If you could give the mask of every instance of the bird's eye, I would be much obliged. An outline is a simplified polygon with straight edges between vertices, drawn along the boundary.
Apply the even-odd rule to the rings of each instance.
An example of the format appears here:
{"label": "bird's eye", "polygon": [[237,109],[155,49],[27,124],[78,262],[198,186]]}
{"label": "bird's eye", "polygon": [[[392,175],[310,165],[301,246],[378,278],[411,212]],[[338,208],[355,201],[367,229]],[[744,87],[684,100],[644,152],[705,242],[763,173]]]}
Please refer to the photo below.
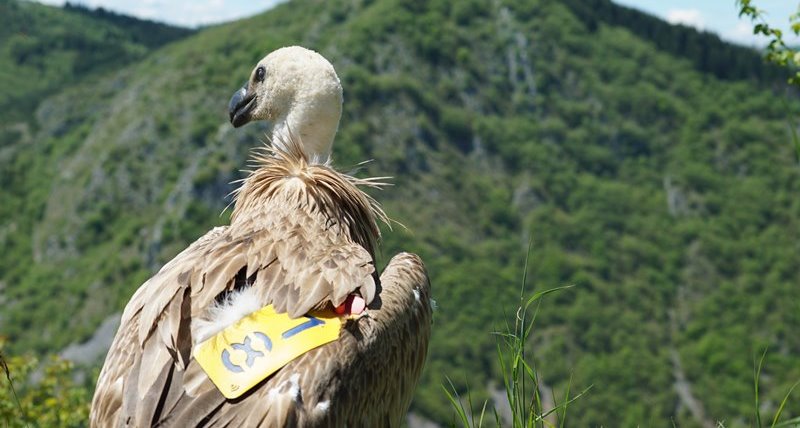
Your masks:
{"label": "bird's eye", "polygon": [[265,77],[265,70],[263,66],[261,66],[257,68],[255,75],[256,80],[259,82],[263,82],[263,81]]}

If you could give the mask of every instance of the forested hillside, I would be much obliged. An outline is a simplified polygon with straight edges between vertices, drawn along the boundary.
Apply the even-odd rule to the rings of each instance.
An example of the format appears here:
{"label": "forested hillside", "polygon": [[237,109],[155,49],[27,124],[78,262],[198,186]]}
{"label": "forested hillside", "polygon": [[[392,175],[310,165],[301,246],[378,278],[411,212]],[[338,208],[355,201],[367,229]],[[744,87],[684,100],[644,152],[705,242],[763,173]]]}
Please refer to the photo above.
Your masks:
{"label": "forested hillside", "polygon": [[[7,135],[0,156],[0,220],[0,323],[12,354],[56,352],[73,342],[87,340],[103,319],[122,308],[135,289],[160,266],[210,227],[227,222],[229,182],[240,177],[250,148],[259,145],[265,129],[257,124],[234,130],[226,120],[227,100],[246,78],[253,63],[274,48],[297,43],[318,50],[335,64],[345,89],[344,114],[334,149],[335,165],[347,171],[364,159],[375,159],[360,175],[393,175],[395,186],[374,194],[391,216],[408,227],[384,232],[382,260],[402,249],[419,253],[428,264],[437,303],[430,356],[412,411],[435,421],[448,424],[453,414],[440,387],[446,376],[481,400],[498,386],[495,335],[516,309],[528,242],[533,242],[526,288],[529,293],[571,283],[576,286],[544,299],[530,345],[544,384],[561,397],[570,381],[573,392],[595,385],[588,394],[569,406],[568,426],[704,426],[723,419],[727,428],[752,424],[752,358],[769,346],[760,392],[764,413],[773,413],[787,389],[800,377],[800,235],[800,171],[792,153],[782,81],[749,50],[728,46],[715,37],[657,22],[669,30],[657,39],[643,30],[654,18],[598,0],[594,20],[580,2],[548,0],[332,0],[296,0],[252,18],[209,29],[148,54],[140,61],[39,100],[32,134],[21,142]],[[725,55],[705,64],[701,53],[723,49]],[[792,401],[783,415],[800,416],[799,400]]]}
{"label": "forested hillside", "polygon": [[64,9],[46,6],[26,1],[0,0],[0,121],[23,120],[42,98],[73,82],[117,68],[142,58],[148,51],[191,33],[189,30],[115,14],[105,11],[67,4]]}

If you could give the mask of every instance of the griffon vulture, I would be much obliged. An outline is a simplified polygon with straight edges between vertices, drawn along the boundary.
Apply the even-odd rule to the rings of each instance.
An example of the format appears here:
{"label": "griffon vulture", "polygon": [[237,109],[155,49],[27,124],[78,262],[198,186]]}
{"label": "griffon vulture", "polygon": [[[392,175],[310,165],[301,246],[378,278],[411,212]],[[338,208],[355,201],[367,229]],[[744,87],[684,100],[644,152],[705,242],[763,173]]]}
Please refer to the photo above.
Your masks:
{"label": "griffon vulture", "polygon": [[[431,324],[430,285],[424,266],[416,255],[405,253],[394,256],[379,278],[376,272],[374,246],[379,236],[377,220],[386,218],[377,203],[357,187],[379,184],[374,180],[353,178],[333,170],[328,161],[342,109],[342,88],[332,65],[317,53],[297,46],[274,50],[255,66],[246,85],[230,99],[230,119],[235,128],[256,119],[272,121],[271,146],[255,156],[256,169],[246,178],[237,193],[230,225],[214,228],[184,250],[137,290],[124,310],[120,326],[99,377],[91,409],[91,426],[338,426],[363,427],[398,426],[407,411],[426,356]],[[293,339],[316,336],[328,335],[326,339],[299,347]],[[257,375],[250,372],[267,364],[276,366]],[[235,376],[251,376],[240,384]]]}

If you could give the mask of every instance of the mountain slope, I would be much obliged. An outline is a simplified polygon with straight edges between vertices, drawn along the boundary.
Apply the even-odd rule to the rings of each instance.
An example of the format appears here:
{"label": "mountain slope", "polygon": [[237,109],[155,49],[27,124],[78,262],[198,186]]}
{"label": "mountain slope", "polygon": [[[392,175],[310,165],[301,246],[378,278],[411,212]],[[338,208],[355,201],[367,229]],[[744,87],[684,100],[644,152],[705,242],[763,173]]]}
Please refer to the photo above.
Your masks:
{"label": "mountain slope", "polygon": [[[569,406],[570,425],[698,425],[723,418],[729,427],[746,425],[751,411],[751,357],[767,345],[771,350],[761,388],[769,412],[800,373],[800,295],[797,269],[800,177],[792,155],[783,109],[770,85],[708,75],[692,61],[660,50],[658,44],[635,35],[626,25],[587,24],[567,6],[552,0],[484,1],[298,0],[253,18],[210,29],[152,53],[142,61],[98,81],[82,83],[42,102],[36,112],[37,131],[7,159],[0,186],[16,191],[0,204],[0,245],[10,250],[0,261],[0,319],[13,351],[56,351],[76,339],[86,339],[107,314],[119,310],[142,281],[204,231],[227,220],[220,214],[248,153],[264,133],[260,124],[233,131],[226,121],[226,102],[262,54],[286,44],[301,44],[320,51],[335,64],[345,87],[345,110],[335,148],[335,162],[342,170],[370,158],[369,175],[394,175],[396,186],[375,194],[390,215],[408,227],[385,232],[383,259],[401,249],[419,252],[428,265],[440,310],[436,313],[430,357],[413,410],[443,423],[452,416],[440,387],[446,375],[481,399],[498,370],[493,332],[514,315],[528,241],[533,241],[527,292],[576,283],[576,287],[546,299],[540,308],[531,348],[545,383],[561,397],[571,377],[573,392],[594,384],[592,392]],[[699,417],[686,397],[687,390],[703,411]],[[790,404],[789,415],[800,416],[800,409]]]}
{"label": "mountain slope", "polygon": [[37,99],[71,83],[80,78],[85,78],[126,65],[141,58],[150,50],[190,34],[190,30],[113,14],[102,10],[91,10],[81,6],[70,6],[62,9],[26,1],[0,0],[0,121],[5,122],[11,119],[24,119],[30,108],[35,107]]}

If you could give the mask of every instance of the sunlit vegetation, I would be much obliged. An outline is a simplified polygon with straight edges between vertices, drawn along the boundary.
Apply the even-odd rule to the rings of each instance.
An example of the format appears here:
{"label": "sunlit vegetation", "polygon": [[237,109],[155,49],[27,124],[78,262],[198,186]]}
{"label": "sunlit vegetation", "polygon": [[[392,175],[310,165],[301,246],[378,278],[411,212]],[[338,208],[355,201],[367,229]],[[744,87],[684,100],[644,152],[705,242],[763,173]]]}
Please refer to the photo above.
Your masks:
{"label": "sunlit vegetation", "polygon": [[90,388],[86,385],[75,382],[71,364],[66,361],[54,358],[41,361],[29,355],[15,357],[5,360],[2,353],[3,344],[0,338],[0,423],[4,428],[57,427],[72,428],[85,427],[89,416]]}

